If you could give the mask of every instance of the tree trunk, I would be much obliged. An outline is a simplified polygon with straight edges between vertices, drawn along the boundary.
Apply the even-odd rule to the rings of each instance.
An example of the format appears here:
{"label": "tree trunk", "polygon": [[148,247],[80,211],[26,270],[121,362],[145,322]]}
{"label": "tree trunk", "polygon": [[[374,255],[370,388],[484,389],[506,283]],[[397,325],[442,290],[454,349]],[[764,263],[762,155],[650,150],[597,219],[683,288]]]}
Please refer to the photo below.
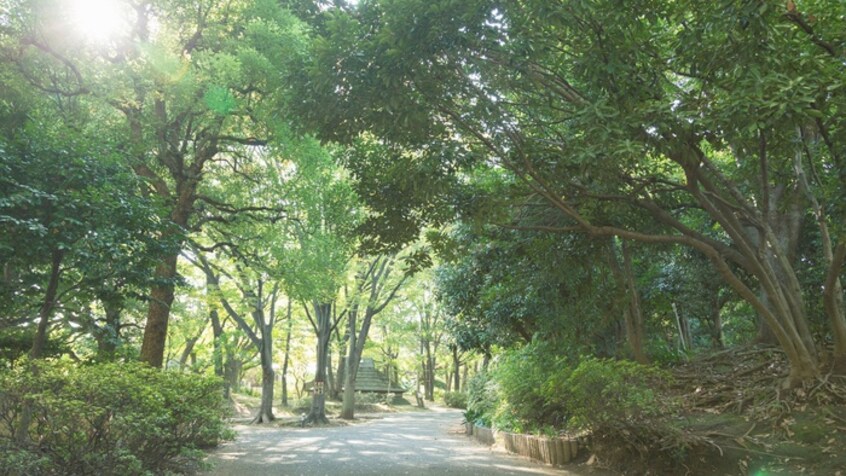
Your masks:
{"label": "tree trunk", "polygon": [[349,350],[349,333],[348,330],[340,340],[339,339],[340,349],[338,355],[338,364],[334,376],[333,393],[332,398],[335,400],[342,398],[341,391],[345,388],[347,365],[347,357]]}
{"label": "tree trunk", "polygon": [[287,312],[287,331],[282,369],[281,386],[281,405],[285,407],[289,406],[288,397],[287,377],[288,373],[290,350],[290,346],[292,330],[292,303],[289,298]]}
{"label": "tree trunk", "polygon": [[170,309],[174,299],[174,286],[173,281],[177,275],[177,253],[164,258],[155,269],[154,278],[161,284],[156,284],[151,287],[149,306],[140,356],[140,360],[156,368],[162,368],[167,333]]}
{"label": "tree trunk", "polygon": [[326,378],[326,392],[331,400],[336,400],[339,394],[339,391],[336,387],[332,358],[332,351],[331,338],[330,342],[327,346],[326,369],[327,373]]}
{"label": "tree trunk", "polygon": [[618,288],[618,306],[622,311],[623,321],[628,345],[634,360],[640,363],[648,363],[648,359],[643,350],[643,319],[640,304],[639,293],[635,282],[630,249],[625,240],[621,240],[622,244],[622,266],[617,255],[617,250],[614,237],[609,240],[608,262]]}
{"label": "tree trunk", "polygon": [[425,400],[434,401],[435,372],[435,358],[433,355],[430,342],[426,341],[423,344],[425,354],[424,379],[424,396]]}
{"label": "tree trunk", "polygon": [[844,306],[843,289],[839,275],[846,260],[846,244],[841,242],[833,252],[829,261],[829,267],[824,287],[823,296],[824,309],[829,319],[832,330],[834,343],[833,368],[837,373],[846,373],[846,316],[844,316]]}
{"label": "tree trunk", "polygon": [[317,349],[317,362],[315,374],[312,390],[312,403],[311,410],[305,421],[310,423],[325,424],[329,422],[325,412],[325,396],[326,374],[327,357],[331,328],[331,316],[332,304],[314,302],[313,306],[315,314],[316,323]]}
{"label": "tree trunk", "polygon": [[[140,360],[156,368],[162,368],[166,341],[170,311],[174,299],[175,281],[178,276],[177,267],[179,251],[164,257],[155,268],[154,277],[157,284],[152,285],[150,295],[147,317],[140,355]],[[186,229],[193,208],[197,183],[200,177],[198,173],[197,177],[188,179],[177,176],[175,186],[176,196],[172,197],[168,194],[162,195],[166,200],[175,198],[171,218],[172,224],[182,230]],[[179,245],[183,243],[180,238]],[[167,238],[173,238],[172,234]]]}
{"label": "tree trunk", "polygon": [[346,419],[354,419],[355,397],[355,380],[360,360],[360,355],[358,354],[357,329],[357,321],[358,306],[352,305],[348,317],[348,328],[347,332],[348,338],[348,355],[345,360],[345,377],[342,407],[341,418]]}
{"label": "tree trunk", "polygon": [[262,384],[261,403],[259,411],[252,423],[269,423],[276,419],[273,413],[273,398],[275,378],[275,373],[272,366],[272,345],[270,332],[262,332],[262,349],[260,349],[260,356],[262,372]]}
{"label": "tree trunk", "polygon": [[[31,359],[38,359],[42,357],[47,343],[47,333],[49,320],[55,307],[59,281],[61,273],[61,265],[64,255],[64,251],[56,249],[52,253],[50,276],[42,305],[39,312],[39,323],[30,353]],[[32,422],[33,410],[33,402],[26,400],[21,411],[21,416],[14,436],[16,441],[20,445],[26,444],[29,437],[29,428]],[[38,372],[37,367],[32,366],[32,373]]]}
{"label": "tree trunk", "polygon": [[365,313],[362,321],[361,328],[356,331],[358,308],[354,307],[349,314],[349,355],[347,359],[347,365],[345,379],[343,409],[342,418],[351,419],[354,417],[355,393],[355,382],[365,344],[374,318],[381,310],[384,306],[374,308],[369,305],[365,309]]}
{"label": "tree trunk", "polygon": [[[258,423],[269,423],[276,419],[273,413],[273,399],[275,380],[275,373],[273,367],[273,354],[272,350],[273,340],[273,327],[275,323],[275,310],[278,287],[274,286],[268,298],[269,306],[269,317],[265,317],[264,279],[258,278],[256,287],[257,293],[249,296],[254,299],[252,316],[258,330],[258,348],[262,373],[262,388],[260,409],[253,422]],[[254,339],[256,336],[251,335]]]}
{"label": "tree trunk", "polygon": [[231,392],[240,392],[241,388],[240,381],[241,383],[241,377],[243,366],[243,362],[235,358],[232,354],[231,350],[226,352],[229,354],[224,364],[225,374],[224,383],[225,381],[225,387],[224,391],[229,393],[227,397],[231,396]]}
{"label": "tree trunk", "polygon": [[709,303],[709,317],[711,332],[712,347],[715,349],[724,349],[724,344],[722,328],[721,311],[723,306],[724,300],[720,298],[719,289],[715,289],[710,296]]}
{"label": "tree trunk", "polygon": [[228,349],[224,349],[223,334],[223,327],[219,317],[218,309],[211,307],[209,313],[210,320],[212,324],[213,338],[213,363],[215,375],[223,379],[223,397],[228,401],[231,397],[231,384],[230,380],[226,378],[225,363],[230,353]]}
{"label": "tree trunk", "polygon": [[47,343],[47,333],[50,319],[56,304],[56,299],[61,271],[61,266],[64,256],[64,251],[56,249],[52,251],[51,262],[51,270],[49,279],[43,302],[39,312],[39,321],[36,333],[30,353],[30,358],[37,359],[42,357]]}
{"label": "tree trunk", "polygon": [[194,347],[200,336],[196,336],[190,337],[186,340],[185,348],[184,348],[179,360],[179,364],[180,370],[183,370],[187,363],[194,350]]}
{"label": "tree trunk", "polygon": [[[829,227],[827,216],[823,206],[811,189],[810,182],[804,168],[803,154],[808,148],[798,148],[794,157],[794,170],[800,186],[811,206],[820,232],[823,256],[828,267],[823,287],[823,306],[831,327],[834,343],[833,364],[832,369],[838,373],[846,373],[846,310],[844,306],[843,289],[840,277],[846,258],[846,243],[842,242],[835,246]],[[813,142],[820,143],[820,136],[810,129],[807,136],[800,127],[798,136],[804,141],[809,139]],[[845,170],[840,170],[841,177],[846,174]]]}
{"label": "tree trunk", "polygon": [[92,334],[96,341],[97,345],[97,360],[103,362],[110,362],[115,360],[120,334],[121,327],[120,318],[123,306],[117,303],[113,299],[103,298],[99,300],[103,305],[105,316],[105,323],[102,327],[92,323]]}
{"label": "tree trunk", "polygon": [[676,321],[679,334],[679,343],[682,350],[686,352],[690,351],[692,347],[692,340],[690,332],[689,320],[678,311],[678,307],[676,303],[672,301],[671,305]]}
{"label": "tree trunk", "polygon": [[456,392],[460,391],[460,361],[457,344],[452,346],[453,368],[453,375],[454,381],[453,390]]}

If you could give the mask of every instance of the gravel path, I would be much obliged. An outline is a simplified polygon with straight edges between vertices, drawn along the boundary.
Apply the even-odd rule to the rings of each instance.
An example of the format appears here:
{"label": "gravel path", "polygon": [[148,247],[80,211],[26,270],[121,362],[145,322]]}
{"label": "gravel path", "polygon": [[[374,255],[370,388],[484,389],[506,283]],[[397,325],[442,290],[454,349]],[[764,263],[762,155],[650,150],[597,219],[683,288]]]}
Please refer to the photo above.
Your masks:
{"label": "gravel path", "polygon": [[430,411],[394,414],[348,426],[317,428],[273,428],[237,425],[238,436],[235,441],[224,444],[208,458],[214,465],[211,476],[299,475],[305,476],[386,475],[559,475],[598,474],[585,470],[577,472],[557,470],[479,444],[464,435],[460,411],[434,409]]}

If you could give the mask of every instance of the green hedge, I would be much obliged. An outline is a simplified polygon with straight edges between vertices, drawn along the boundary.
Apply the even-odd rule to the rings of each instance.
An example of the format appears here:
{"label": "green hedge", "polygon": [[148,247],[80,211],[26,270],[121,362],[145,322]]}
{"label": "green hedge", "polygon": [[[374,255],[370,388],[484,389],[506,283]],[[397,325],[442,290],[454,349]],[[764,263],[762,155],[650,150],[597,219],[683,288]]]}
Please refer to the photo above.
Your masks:
{"label": "green hedge", "polygon": [[489,371],[480,373],[468,382],[468,403],[464,418],[478,424],[495,427],[501,430],[526,433],[551,432],[567,429],[601,433],[628,430],[648,422],[652,423],[676,411],[671,401],[660,397],[657,390],[670,376],[652,367],[622,360],[607,360],[585,357],[578,362],[570,362],[564,357],[558,357],[542,344],[532,343],[521,348],[503,352]]}
{"label": "green hedge", "polygon": [[[85,366],[53,361],[21,361],[9,369],[0,371],[0,475],[37,475],[60,474],[89,475],[136,475],[192,472],[202,465],[203,449],[233,435],[224,420],[225,408],[219,379],[153,369],[143,364],[111,363]],[[27,428],[21,427],[28,418]]]}
{"label": "green hedge", "polygon": [[445,392],[443,397],[446,406],[451,408],[462,409],[467,409],[467,394],[463,392]]}

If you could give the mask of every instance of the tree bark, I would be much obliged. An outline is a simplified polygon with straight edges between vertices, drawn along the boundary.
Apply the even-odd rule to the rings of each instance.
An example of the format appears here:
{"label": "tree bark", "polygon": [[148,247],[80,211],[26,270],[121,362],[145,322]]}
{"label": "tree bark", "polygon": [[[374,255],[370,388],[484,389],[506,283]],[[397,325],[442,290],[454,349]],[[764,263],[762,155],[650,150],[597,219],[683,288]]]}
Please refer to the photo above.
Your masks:
{"label": "tree bark", "polygon": [[[276,419],[273,413],[273,399],[275,379],[275,372],[273,368],[273,355],[272,351],[273,337],[272,331],[275,323],[275,308],[278,288],[274,287],[267,299],[269,307],[269,317],[265,316],[264,282],[262,278],[258,278],[256,287],[257,295],[251,296],[254,301],[252,315],[256,327],[259,331],[258,342],[256,342],[260,356],[260,361],[262,372],[262,388],[260,409],[253,422],[258,423],[269,423]],[[256,337],[248,333],[252,338]]]}
{"label": "tree bark", "polygon": [[839,373],[846,373],[846,317],[844,317],[844,307],[843,288],[839,277],[846,259],[846,243],[840,243],[832,253],[823,292],[823,298],[824,308],[829,318],[834,339],[833,369]]}
{"label": "tree bark", "polygon": [[189,337],[186,341],[185,346],[179,360],[179,365],[180,369],[184,369],[189,359],[193,353],[196,342],[199,340],[200,335]]}
{"label": "tree bark", "polygon": [[326,378],[326,392],[331,400],[335,400],[339,394],[339,390],[336,386],[334,371],[333,366],[331,338],[330,342],[327,346],[326,369],[327,373]]}
{"label": "tree bark", "polygon": [[240,392],[241,388],[241,376],[244,363],[238,359],[231,355],[231,351],[226,351],[230,354],[224,363],[225,375],[224,381],[225,383],[225,393],[228,393],[227,398],[231,398],[231,392]]}
{"label": "tree bark", "polygon": [[461,384],[460,375],[460,360],[458,350],[458,346],[454,344],[452,345],[453,369],[453,379],[454,377],[453,391],[457,392],[460,391],[460,382]]}
{"label": "tree bark", "polygon": [[174,287],[172,283],[177,275],[177,263],[178,255],[166,256],[156,267],[154,277],[162,284],[156,284],[151,287],[149,306],[140,356],[140,360],[156,368],[162,368],[167,333],[170,309],[174,299]]}
{"label": "tree bark", "polygon": [[47,287],[42,305],[39,312],[39,321],[30,354],[31,359],[38,359],[42,357],[47,343],[47,337],[49,322],[55,308],[59,282],[61,273],[61,266],[64,256],[64,250],[55,249],[52,253],[51,258],[51,269]]}
{"label": "tree bark", "polygon": [[293,322],[292,321],[292,302],[289,298],[287,310],[287,331],[283,361],[281,383],[281,405],[286,408],[289,404],[288,399],[288,392],[287,381],[290,352],[290,346]]}
{"label": "tree bark", "polygon": [[722,327],[721,313],[722,305],[722,300],[719,295],[719,292],[713,292],[709,301],[709,318],[711,325],[711,333],[712,347],[715,349],[723,349],[724,345]]}
{"label": "tree bark", "polygon": [[92,322],[91,327],[91,331],[94,338],[97,343],[97,360],[103,362],[110,362],[115,360],[118,344],[121,338],[120,334],[121,328],[120,318],[123,306],[112,299],[101,297],[100,301],[104,308],[105,322],[101,327]]}
{"label": "tree bark", "polygon": [[626,338],[633,359],[640,363],[648,363],[648,359],[643,350],[643,319],[640,304],[639,294],[634,277],[630,247],[626,244],[626,240],[622,240],[622,265],[620,264],[614,239],[609,240],[608,262],[618,288],[617,309],[621,308]]}
{"label": "tree bark", "polygon": [[347,419],[354,419],[355,395],[355,382],[365,344],[367,340],[374,317],[383,310],[394,297],[407,278],[403,277],[389,292],[385,293],[387,284],[394,262],[394,257],[386,257],[380,256],[373,259],[366,272],[360,275],[359,291],[364,289],[368,279],[370,280],[370,291],[360,329],[356,330],[356,323],[359,306],[354,304],[350,309],[348,318],[349,354],[346,360],[345,377],[342,412],[341,417]]}
{"label": "tree bark", "polygon": [[[846,243],[842,242],[835,246],[828,222],[828,217],[820,201],[814,193],[808,176],[805,172],[803,153],[808,156],[809,161],[814,161],[806,142],[809,138],[813,142],[820,142],[819,134],[813,132],[805,133],[802,128],[798,128],[798,134],[802,140],[804,147],[798,149],[794,157],[794,170],[800,186],[811,206],[820,232],[823,256],[828,268],[823,287],[823,306],[831,327],[834,342],[833,365],[833,370],[839,373],[846,373],[846,310],[844,306],[843,289],[840,277],[846,258]],[[840,174],[842,179],[846,171],[841,169]],[[830,151],[836,155],[835,151]],[[821,128],[820,133],[824,132]]]}
{"label": "tree bark", "polygon": [[256,423],[269,423],[276,419],[273,413],[273,400],[275,377],[275,373],[272,366],[272,340],[263,337],[260,353],[262,376],[262,382],[261,405],[258,413],[253,422]]}
{"label": "tree bark", "polygon": [[349,352],[345,362],[345,377],[342,406],[341,418],[346,419],[353,419],[355,406],[355,381],[360,361],[360,354],[358,354],[357,324],[357,320],[358,306],[354,304],[350,309],[348,317],[348,346]]}
{"label": "tree bark", "polygon": [[[61,272],[61,266],[64,256],[64,250],[54,249],[51,256],[51,270],[45,295],[39,314],[39,321],[30,354],[31,359],[40,359],[43,355],[46,347],[49,322],[56,304],[56,299]],[[21,416],[14,436],[16,441],[20,445],[26,444],[29,437],[29,428],[31,424],[33,415],[33,402],[25,401],[21,410]],[[32,372],[37,372],[38,368],[32,365]]]}
{"label": "tree bark", "polygon": [[325,410],[326,370],[328,349],[331,332],[331,317],[332,303],[313,302],[313,306],[315,317],[315,328],[317,340],[317,364],[312,389],[312,403],[310,412],[305,422],[319,424],[327,424],[328,420]]}

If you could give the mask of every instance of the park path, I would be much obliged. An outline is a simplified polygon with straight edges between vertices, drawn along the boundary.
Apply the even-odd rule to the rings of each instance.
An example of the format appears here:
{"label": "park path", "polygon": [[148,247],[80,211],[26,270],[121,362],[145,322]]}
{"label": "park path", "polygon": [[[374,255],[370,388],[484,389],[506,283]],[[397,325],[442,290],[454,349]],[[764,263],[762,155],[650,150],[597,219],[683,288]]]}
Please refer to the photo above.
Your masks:
{"label": "park path", "polygon": [[216,450],[208,459],[215,467],[209,474],[213,476],[238,476],[287,475],[318,476],[373,475],[565,475],[569,476],[599,474],[580,467],[569,471],[553,469],[479,444],[464,435],[460,411],[436,409],[424,412],[386,414],[379,418],[348,426],[307,428],[236,426],[238,436],[235,441],[226,443]]}

